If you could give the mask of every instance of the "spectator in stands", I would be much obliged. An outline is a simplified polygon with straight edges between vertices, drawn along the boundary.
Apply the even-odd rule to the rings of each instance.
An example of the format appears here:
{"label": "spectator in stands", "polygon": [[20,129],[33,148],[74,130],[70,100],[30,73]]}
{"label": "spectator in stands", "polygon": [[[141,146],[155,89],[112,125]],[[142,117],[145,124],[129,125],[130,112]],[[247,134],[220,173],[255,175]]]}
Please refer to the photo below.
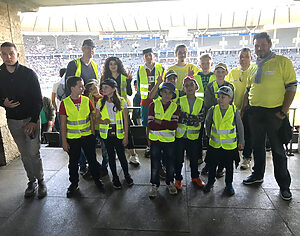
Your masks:
{"label": "spectator in stands", "polygon": [[263,182],[266,160],[265,144],[266,134],[268,135],[270,141],[272,152],[275,178],[280,188],[280,195],[283,200],[291,200],[292,196],[290,189],[291,178],[287,166],[287,159],[283,145],[280,139],[278,130],[282,124],[282,120],[286,117],[296,92],[297,86],[296,74],[291,61],[286,57],[277,55],[271,51],[272,44],[270,36],[264,32],[254,36],[253,40],[255,52],[257,59],[256,63],[251,65],[249,69],[250,75],[247,82],[247,89],[245,95],[242,109],[244,110],[249,101],[250,106],[249,111],[249,121],[251,129],[251,136],[253,141],[254,157],[254,165],[252,174],[242,181],[245,184],[250,184]]}
{"label": "spectator in stands", "polygon": [[56,114],[55,115],[55,110],[54,106],[53,106],[50,98],[43,96],[42,101],[42,105],[43,103],[42,109],[40,113],[41,125],[41,143],[46,143],[46,140],[43,133],[46,132],[52,132],[52,127],[53,127]]}
{"label": "spectator in stands", "polygon": [[[140,91],[138,89],[137,84],[137,80],[134,80],[134,88],[136,92],[135,96],[134,94],[133,102],[133,106],[136,107],[140,107],[141,99]],[[132,120],[135,126],[136,125],[140,125],[141,123],[140,124],[141,114],[140,109],[134,109],[132,113]]]}
{"label": "spectator in stands", "polygon": [[[232,69],[226,77],[225,80],[234,85],[234,98],[233,103],[241,113],[242,104],[246,88],[247,79],[249,75],[249,68],[251,63],[252,57],[250,48],[242,48],[239,54],[239,62],[240,66]],[[252,148],[250,136],[250,129],[248,117],[248,107],[246,107],[241,115],[243,123],[244,128],[244,132],[245,144],[243,151],[243,160],[241,164],[241,169],[247,170],[246,169],[250,168],[251,156],[252,152]]]}
{"label": "spectator in stands", "polygon": [[21,154],[23,164],[29,181],[27,189],[25,191],[25,198],[34,196],[37,187],[36,180],[38,180],[38,197],[42,198],[46,196],[47,192],[40,153],[40,122],[39,117],[42,106],[42,97],[40,87],[36,73],[30,69],[18,63],[19,54],[17,50],[16,45],[10,42],[4,42],[1,46],[0,52],[3,63],[0,67],[0,105],[5,108],[8,127],[16,143]]}
{"label": "spectator in stands", "polygon": [[168,70],[172,70],[176,72],[178,77],[177,80],[178,83],[177,84],[176,88],[182,90],[183,86],[182,87],[182,82],[185,77],[188,76],[188,70],[190,69],[194,71],[194,73],[198,73],[199,69],[198,67],[192,64],[186,62],[187,54],[187,50],[188,52],[186,45],[182,44],[178,45],[177,45],[175,49],[175,54],[177,58],[177,63],[174,65],[168,68]]}
{"label": "spectator in stands", "polygon": [[[104,65],[104,67],[103,72],[101,78],[101,82],[103,82],[107,79],[113,79],[117,82],[118,86],[117,88],[118,90],[118,94],[119,94],[126,100],[127,104],[129,103],[127,97],[132,95],[131,80],[132,82],[132,72],[127,73],[121,60],[117,57],[109,57],[105,60]],[[129,140],[128,144],[128,148],[130,152],[129,164],[130,163],[134,165],[140,165],[140,162],[137,154],[134,148],[134,144],[132,135],[130,129],[130,124],[128,121],[128,140]]]}
{"label": "spectator in stands", "polygon": [[[155,63],[154,58],[154,56],[152,48],[148,48],[143,50],[143,57],[145,64],[140,66],[137,72],[137,83],[141,96],[141,113],[142,125],[145,127],[149,126],[148,125],[148,116],[149,106],[152,101],[153,101],[149,96],[149,92],[150,92],[157,81],[158,77],[163,77],[164,71],[164,69],[161,64]],[[150,157],[150,144],[148,141],[148,146],[145,151],[145,157]],[[146,134],[147,132],[147,138],[149,132],[147,128]]]}
{"label": "spectator in stands", "polygon": [[61,119],[62,145],[64,151],[68,153],[69,157],[69,179],[71,183],[67,191],[67,197],[69,198],[73,196],[78,189],[79,176],[78,173],[78,162],[80,157],[81,149],[83,149],[88,161],[90,171],[96,186],[102,191],[104,190],[104,186],[100,179],[99,164],[96,158],[95,143],[95,137],[94,122],[92,114],[94,108],[92,103],[88,97],[82,95],[84,88],[83,81],[80,77],[74,76],[67,79],[67,85],[71,92],[71,95],[66,98],[61,102],[59,112]]}

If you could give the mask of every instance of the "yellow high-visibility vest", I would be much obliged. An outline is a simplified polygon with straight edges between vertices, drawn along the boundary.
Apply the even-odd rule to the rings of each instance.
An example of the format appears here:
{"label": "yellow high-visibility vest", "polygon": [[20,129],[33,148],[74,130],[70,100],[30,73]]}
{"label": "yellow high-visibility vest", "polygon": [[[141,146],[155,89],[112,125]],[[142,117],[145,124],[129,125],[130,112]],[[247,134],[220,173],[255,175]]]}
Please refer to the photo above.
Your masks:
{"label": "yellow high-visibility vest", "polygon": [[[188,126],[184,124],[178,123],[178,126],[176,132],[176,138],[182,138],[186,132],[187,134],[187,138],[191,140],[195,140],[199,138],[200,131],[201,127],[201,124],[198,125],[200,126]],[[181,111],[190,114],[195,115],[199,115],[203,105],[203,99],[199,97],[196,97],[196,99],[194,103],[192,113],[190,113],[190,109],[188,101],[187,96],[184,96],[179,99],[180,103]]]}
{"label": "yellow high-visibility vest", "polygon": [[120,89],[121,95],[120,93],[121,97],[122,97],[126,99],[127,97],[127,77],[122,74],[121,75],[121,80]]}
{"label": "yellow high-visibility vest", "polygon": [[[140,89],[141,99],[147,99],[149,92],[149,86],[150,84],[148,80],[148,76],[145,68],[143,64],[142,66],[139,67],[139,71],[140,85]],[[156,84],[158,76],[158,72],[162,75],[163,69],[161,64],[155,64],[155,81],[154,81]]]}
{"label": "yellow high-visibility vest", "polygon": [[223,118],[221,112],[219,105],[215,105],[217,106],[213,106],[213,121],[210,134],[209,145],[215,148],[219,148],[222,147],[223,149],[230,150],[237,148],[237,142],[236,125],[234,122],[234,117],[236,112],[236,108],[234,105],[230,105],[225,114]]}
{"label": "yellow high-visibility vest", "polygon": [[70,139],[77,139],[82,137],[83,136],[87,136],[93,133],[91,131],[90,117],[89,98],[84,96],[81,96],[81,102],[79,110],[77,108],[71,99],[69,95],[68,97],[63,100],[67,116],[67,138]]}
{"label": "yellow high-visibility vest", "polygon": [[[123,120],[123,113],[125,101],[124,98],[121,98],[121,111],[117,111],[116,114],[116,135],[118,139],[123,139],[125,135],[124,131]],[[109,124],[100,124],[99,133],[100,131],[100,137],[104,139],[107,139],[109,127]],[[107,107],[106,102],[103,108],[101,112],[100,110],[101,120],[110,119],[109,116]],[[103,99],[99,99],[98,103],[99,109],[101,106],[101,100]]]}
{"label": "yellow high-visibility vest", "polygon": [[214,81],[213,84],[214,92],[216,100],[218,97],[217,91],[219,90],[219,87],[216,81]]}
{"label": "yellow high-visibility vest", "polygon": [[[75,64],[77,68],[75,74],[75,76],[80,77],[81,77],[81,58],[76,58],[78,59],[74,59]],[[97,81],[99,81],[98,70],[98,65],[92,60],[91,59],[91,64],[93,69],[96,76]]]}
{"label": "yellow high-visibility vest", "polygon": [[[160,99],[156,99],[155,101],[154,99],[154,108],[155,118],[161,120],[165,120],[170,121],[173,115],[177,109],[177,104],[173,102],[172,101],[166,111],[164,111],[162,103]],[[149,130],[149,138],[151,141],[170,142],[174,142],[175,140],[175,130],[171,130],[165,129],[167,130],[160,130],[156,131],[152,130]]]}
{"label": "yellow high-visibility vest", "polygon": [[[199,88],[196,92],[196,96],[199,97],[204,98],[204,89],[201,76],[202,75],[196,74],[194,77],[197,82],[199,86]],[[210,83],[216,80],[216,76],[214,75],[215,74],[211,75],[208,83]]]}

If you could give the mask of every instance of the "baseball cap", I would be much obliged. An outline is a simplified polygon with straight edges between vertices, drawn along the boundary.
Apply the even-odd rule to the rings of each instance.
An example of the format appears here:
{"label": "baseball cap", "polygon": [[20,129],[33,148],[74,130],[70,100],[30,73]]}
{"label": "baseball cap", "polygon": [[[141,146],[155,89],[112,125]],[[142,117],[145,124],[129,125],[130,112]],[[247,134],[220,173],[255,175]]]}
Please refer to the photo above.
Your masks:
{"label": "baseball cap", "polygon": [[101,88],[103,85],[107,85],[113,88],[117,88],[118,86],[117,82],[113,79],[109,78],[105,80],[101,83]]}
{"label": "baseball cap", "polygon": [[165,77],[166,78],[170,77],[172,75],[176,76],[177,77],[178,77],[176,72],[174,70],[170,70],[166,72]]}
{"label": "baseball cap", "polygon": [[142,51],[143,55],[150,52],[153,53],[153,52],[152,48],[149,48],[145,49]]}
{"label": "baseball cap", "polygon": [[161,91],[164,89],[169,89],[173,94],[173,95],[172,99],[176,98],[175,87],[173,83],[169,82],[165,82],[161,87],[158,92],[158,95],[161,96]]}
{"label": "baseball cap", "polygon": [[221,68],[227,71],[228,71],[227,66],[225,63],[219,63],[215,66],[215,70],[219,68]]}
{"label": "baseball cap", "polygon": [[87,39],[83,41],[82,47],[85,46],[95,47],[95,45],[93,41],[91,40],[93,39]]}
{"label": "baseball cap", "polygon": [[233,93],[232,89],[228,86],[222,86],[222,88],[221,86],[217,92],[217,94],[223,94],[228,96],[232,98],[233,98]]}
{"label": "baseball cap", "polygon": [[185,83],[185,82],[191,80],[189,81],[193,81],[196,85],[197,87],[197,91],[199,89],[199,85],[195,79],[192,77],[188,76],[184,78],[183,81],[183,87]]}

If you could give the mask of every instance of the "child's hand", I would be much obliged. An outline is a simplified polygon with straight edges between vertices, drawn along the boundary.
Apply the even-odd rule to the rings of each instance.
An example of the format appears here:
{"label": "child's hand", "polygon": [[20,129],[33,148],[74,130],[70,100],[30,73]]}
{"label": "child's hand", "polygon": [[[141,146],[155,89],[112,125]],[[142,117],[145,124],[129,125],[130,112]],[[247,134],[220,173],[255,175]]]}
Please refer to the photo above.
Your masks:
{"label": "child's hand", "polygon": [[191,66],[188,68],[188,76],[193,77],[194,76],[194,72]]}
{"label": "child's hand", "polygon": [[128,144],[128,137],[124,137],[124,139],[122,141],[123,146],[126,147]]}
{"label": "child's hand", "polygon": [[158,72],[157,82],[159,86],[163,81],[162,74],[161,75],[159,71]]}
{"label": "child's hand", "polygon": [[106,120],[102,120],[103,124],[107,125],[110,124],[110,120],[108,119],[104,119]]}
{"label": "child's hand", "polygon": [[238,150],[241,150],[239,151],[243,150],[243,144],[238,144]]}
{"label": "child's hand", "polygon": [[131,81],[133,77],[133,71],[129,71],[128,74],[127,79]]}
{"label": "child's hand", "polygon": [[162,121],[163,120],[156,119],[155,117],[154,122],[161,125]]}

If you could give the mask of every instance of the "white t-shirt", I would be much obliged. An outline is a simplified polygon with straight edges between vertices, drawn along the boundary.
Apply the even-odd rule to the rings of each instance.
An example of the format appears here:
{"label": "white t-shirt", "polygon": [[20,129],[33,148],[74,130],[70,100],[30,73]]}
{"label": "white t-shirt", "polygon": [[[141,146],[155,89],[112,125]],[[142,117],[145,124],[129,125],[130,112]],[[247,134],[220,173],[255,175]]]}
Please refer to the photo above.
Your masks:
{"label": "white t-shirt", "polygon": [[[56,94],[54,95],[56,95],[58,87],[60,83],[60,81],[59,81],[55,83],[54,82],[52,92]],[[57,112],[58,112],[60,105],[61,101],[58,101],[60,100],[56,98]]]}
{"label": "white t-shirt", "polygon": [[[106,101],[106,104],[107,108],[110,121],[110,124],[116,124],[116,112],[113,110],[114,104],[111,102]],[[127,108],[127,103],[128,102],[124,101],[124,108]],[[98,104],[97,102],[96,109],[100,110],[99,106],[99,102]]]}

